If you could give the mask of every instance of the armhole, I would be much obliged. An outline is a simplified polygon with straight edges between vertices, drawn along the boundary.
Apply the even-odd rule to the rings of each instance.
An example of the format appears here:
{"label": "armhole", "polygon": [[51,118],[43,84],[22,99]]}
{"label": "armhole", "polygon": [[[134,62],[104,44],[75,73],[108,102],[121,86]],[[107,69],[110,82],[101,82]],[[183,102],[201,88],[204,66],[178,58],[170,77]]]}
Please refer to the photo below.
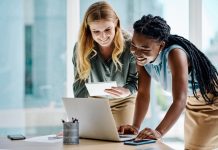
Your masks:
{"label": "armhole", "polygon": [[178,45],[173,45],[171,46],[170,46],[168,51],[166,55],[167,60],[168,60],[169,54],[172,50],[177,49],[179,49],[183,51],[183,53],[184,51],[187,56],[188,60],[190,59],[189,54],[184,50],[185,49]]}
{"label": "armhole", "polygon": [[[171,46],[170,46],[168,51],[166,55],[165,56],[167,60],[167,65],[169,69],[169,65],[168,61],[170,52],[175,49],[179,49],[183,51],[183,53],[184,51],[187,57],[188,61],[189,64],[189,58],[190,58],[188,53],[184,50],[185,49],[178,45],[173,45]],[[189,70],[189,69],[188,68],[188,70]]]}

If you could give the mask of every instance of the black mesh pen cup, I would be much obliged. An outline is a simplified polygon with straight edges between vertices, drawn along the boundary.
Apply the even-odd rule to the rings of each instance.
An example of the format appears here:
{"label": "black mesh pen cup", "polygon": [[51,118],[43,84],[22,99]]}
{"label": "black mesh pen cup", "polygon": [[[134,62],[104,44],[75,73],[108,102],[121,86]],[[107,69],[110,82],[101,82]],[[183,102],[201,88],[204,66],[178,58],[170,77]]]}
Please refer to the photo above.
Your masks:
{"label": "black mesh pen cup", "polygon": [[78,120],[73,120],[73,122],[64,122],[63,125],[63,144],[79,144],[79,124]]}

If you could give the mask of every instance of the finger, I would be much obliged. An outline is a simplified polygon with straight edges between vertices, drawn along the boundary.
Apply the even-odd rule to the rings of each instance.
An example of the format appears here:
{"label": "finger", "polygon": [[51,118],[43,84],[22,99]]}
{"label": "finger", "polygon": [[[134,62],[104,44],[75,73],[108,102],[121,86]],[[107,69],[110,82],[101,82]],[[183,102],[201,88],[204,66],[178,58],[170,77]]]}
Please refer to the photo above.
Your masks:
{"label": "finger", "polygon": [[134,131],[134,134],[138,134],[138,130],[139,130],[137,127],[133,126],[132,127]]}
{"label": "finger", "polygon": [[133,127],[132,126],[131,131],[133,134],[137,134],[137,130]]}
{"label": "finger", "polygon": [[128,88],[120,87],[111,87],[111,89],[118,91],[122,93],[129,91],[129,89]]}
{"label": "finger", "polygon": [[142,140],[139,136],[139,135],[133,140],[137,141]]}
{"label": "finger", "polygon": [[150,137],[152,134],[149,130],[145,129],[146,130],[141,131],[138,137],[138,138],[143,139]]}
{"label": "finger", "polygon": [[111,94],[109,95],[113,98],[120,98],[120,96],[112,94],[108,93],[109,94]]}
{"label": "finger", "polygon": [[119,129],[119,133],[122,134],[124,134],[124,130],[125,130],[124,126],[121,126]]}
{"label": "finger", "polygon": [[114,88],[108,90],[108,91],[114,94],[115,94],[119,95],[123,93],[119,90],[113,89]]}
{"label": "finger", "polygon": [[126,125],[122,128],[125,128],[123,130],[123,134],[134,134],[134,128],[130,125]]}
{"label": "finger", "polygon": [[143,138],[150,139],[157,139],[153,133],[149,133]]}
{"label": "finger", "polygon": [[153,139],[157,139],[155,132],[155,131],[149,128],[146,128],[145,134],[146,132],[147,136],[146,138]]}
{"label": "finger", "polygon": [[143,134],[144,133],[140,132],[135,139],[136,140],[142,140],[143,136]]}
{"label": "finger", "polygon": [[111,91],[108,90],[106,91],[105,92],[113,96],[114,97],[121,97],[119,96],[123,93],[116,92],[109,90]]}
{"label": "finger", "polygon": [[110,89],[106,89],[103,91],[109,94],[113,97],[118,97],[120,96],[116,94]]}

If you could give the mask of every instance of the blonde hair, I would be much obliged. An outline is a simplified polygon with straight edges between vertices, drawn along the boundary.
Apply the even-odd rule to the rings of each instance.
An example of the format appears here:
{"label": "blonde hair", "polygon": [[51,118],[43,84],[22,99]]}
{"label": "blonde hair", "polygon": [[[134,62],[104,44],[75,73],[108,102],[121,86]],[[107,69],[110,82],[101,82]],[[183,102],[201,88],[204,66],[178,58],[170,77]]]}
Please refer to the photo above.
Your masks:
{"label": "blonde hair", "polygon": [[120,21],[118,17],[110,5],[104,1],[100,1],[95,3],[90,6],[85,14],[83,21],[81,25],[78,40],[78,42],[76,54],[77,55],[76,60],[77,64],[78,80],[84,80],[88,79],[91,69],[90,59],[90,55],[93,51],[96,55],[97,52],[93,49],[94,45],[94,40],[93,40],[89,26],[89,23],[92,22],[102,20],[108,20],[117,21],[117,24],[115,28],[114,47],[114,49],[112,53],[112,60],[116,67],[116,70],[120,70],[122,69],[122,65],[118,58],[123,51],[124,47],[123,37],[122,32],[120,26]]}

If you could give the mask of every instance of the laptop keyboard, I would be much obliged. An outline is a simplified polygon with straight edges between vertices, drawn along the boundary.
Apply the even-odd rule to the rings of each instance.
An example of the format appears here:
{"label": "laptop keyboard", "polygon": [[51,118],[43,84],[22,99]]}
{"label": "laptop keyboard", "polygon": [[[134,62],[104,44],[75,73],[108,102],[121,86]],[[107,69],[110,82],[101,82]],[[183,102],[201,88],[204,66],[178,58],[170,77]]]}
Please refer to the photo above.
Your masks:
{"label": "laptop keyboard", "polygon": [[120,133],[119,137],[122,138],[131,138],[136,136],[137,135],[129,134],[123,134],[121,135]]}

